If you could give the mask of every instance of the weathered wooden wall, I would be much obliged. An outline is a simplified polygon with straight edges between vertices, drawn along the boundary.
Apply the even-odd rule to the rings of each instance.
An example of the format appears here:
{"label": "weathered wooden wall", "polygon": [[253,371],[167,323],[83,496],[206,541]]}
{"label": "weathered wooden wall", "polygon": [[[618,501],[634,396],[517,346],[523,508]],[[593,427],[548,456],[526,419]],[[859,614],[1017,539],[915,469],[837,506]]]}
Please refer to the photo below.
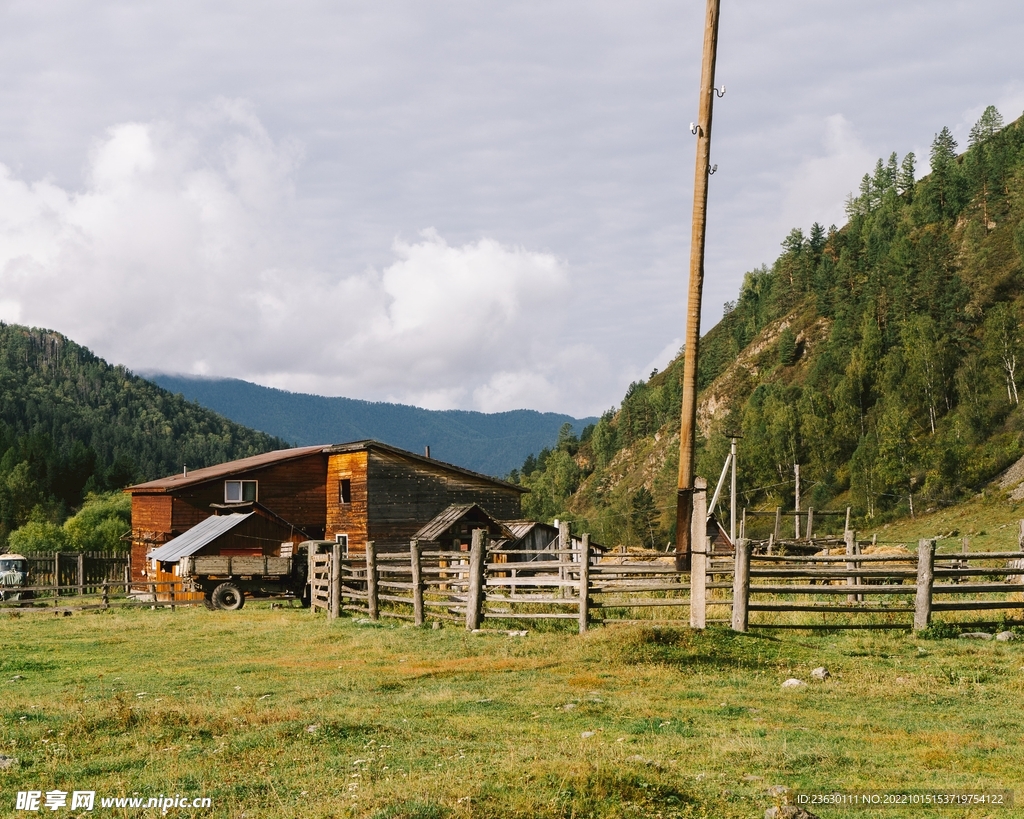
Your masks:
{"label": "weathered wooden wall", "polygon": [[171,523],[173,499],[171,495],[164,493],[154,494],[132,494],[132,511],[131,578],[133,582],[143,582],[147,580],[146,563],[146,554],[171,538],[172,527]]}
{"label": "weathered wooden wall", "polygon": [[[337,534],[348,534],[350,550],[364,552],[368,534],[367,516],[368,500],[367,471],[368,451],[361,450],[334,454],[329,457],[327,470],[326,513],[326,539],[334,539]],[[341,503],[339,489],[341,480],[351,480],[351,501],[345,504]]]}
{"label": "weathered wooden wall", "polygon": [[203,483],[175,490],[171,526],[173,532],[178,535],[212,515],[211,503],[225,503],[224,486],[226,480],[258,480],[258,502],[292,524],[303,529],[313,538],[322,538],[326,513],[326,488],[327,466],[326,456],[321,453],[314,453],[307,456],[224,477],[219,477]]}
{"label": "weathered wooden wall", "polygon": [[511,487],[507,488],[483,478],[478,478],[415,459],[407,459],[391,451],[370,449],[367,467],[368,501],[368,537],[382,550],[407,549],[412,536],[423,526],[451,504],[477,503],[497,520],[517,519],[521,516],[520,493]]}

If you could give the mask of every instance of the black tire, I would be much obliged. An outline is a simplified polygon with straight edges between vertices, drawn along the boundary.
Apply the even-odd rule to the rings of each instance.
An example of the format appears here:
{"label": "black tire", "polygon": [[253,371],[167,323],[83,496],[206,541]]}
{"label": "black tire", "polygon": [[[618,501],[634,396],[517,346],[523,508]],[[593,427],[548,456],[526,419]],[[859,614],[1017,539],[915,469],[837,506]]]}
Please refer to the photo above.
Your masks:
{"label": "black tire", "polygon": [[214,607],[221,610],[234,611],[240,610],[243,606],[245,601],[245,597],[243,591],[235,584],[228,581],[217,586],[213,591],[211,595],[211,601]]}
{"label": "black tire", "polygon": [[217,609],[212,600],[212,592],[206,591],[208,592],[204,592],[203,604],[207,609],[212,611]]}
{"label": "black tire", "polygon": [[300,603],[303,608],[310,608],[311,604],[311,590],[309,586],[306,586],[299,597]]}

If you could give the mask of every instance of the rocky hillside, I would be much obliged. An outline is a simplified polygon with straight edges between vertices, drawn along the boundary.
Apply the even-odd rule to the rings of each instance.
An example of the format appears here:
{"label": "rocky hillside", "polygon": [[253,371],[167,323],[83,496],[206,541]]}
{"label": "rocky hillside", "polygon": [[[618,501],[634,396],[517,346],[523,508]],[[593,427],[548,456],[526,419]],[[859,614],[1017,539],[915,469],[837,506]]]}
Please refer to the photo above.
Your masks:
{"label": "rocky hillside", "polygon": [[[971,131],[968,149],[962,153],[946,127],[936,134],[928,160],[929,174],[917,181],[915,156],[881,158],[847,202],[848,221],[843,227],[795,229],[782,241],[782,253],[772,264],[747,273],[737,298],[701,342],[698,473],[715,482],[728,451],[728,433],[741,433],[738,501],[744,507],[793,507],[794,464],[801,464],[802,501],[819,509],[850,504],[859,520],[877,523],[909,512],[952,504],[971,495],[1024,454],[1024,413],[1019,404],[1024,356],[1024,127],[1019,120],[1007,126],[991,106]],[[631,384],[619,408],[606,413],[583,440],[566,434],[555,448],[528,460],[514,476],[532,489],[530,511],[540,517],[572,517],[606,543],[626,542],[662,546],[673,539],[682,357],[646,381]]]}

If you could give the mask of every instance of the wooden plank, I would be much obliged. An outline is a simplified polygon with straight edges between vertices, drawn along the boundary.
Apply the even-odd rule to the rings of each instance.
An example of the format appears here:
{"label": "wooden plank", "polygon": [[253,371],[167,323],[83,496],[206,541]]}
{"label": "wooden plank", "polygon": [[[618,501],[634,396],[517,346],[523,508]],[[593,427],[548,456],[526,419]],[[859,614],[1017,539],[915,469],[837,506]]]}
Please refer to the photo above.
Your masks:
{"label": "wooden plank", "polygon": [[1024,601],[1006,601],[979,600],[975,601],[951,602],[932,602],[931,611],[960,611],[1008,609],[1020,609],[1024,610]]}
{"label": "wooden plank", "polygon": [[[862,584],[854,586],[846,585],[803,585],[791,584],[789,585],[751,585],[749,590],[751,594],[826,595],[830,596],[858,594],[905,596],[915,595],[916,591],[914,586],[906,585],[884,585]],[[852,599],[847,602],[854,603],[857,601]]]}
{"label": "wooden plank", "polygon": [[913,606],[873,606],[862,604],[847,605],[825,604],[784,603],[766,604],[752,602],[748,606],[748,611],[781,612],[828,612],[844,614],[857,613],[906,613],[915,611]]}

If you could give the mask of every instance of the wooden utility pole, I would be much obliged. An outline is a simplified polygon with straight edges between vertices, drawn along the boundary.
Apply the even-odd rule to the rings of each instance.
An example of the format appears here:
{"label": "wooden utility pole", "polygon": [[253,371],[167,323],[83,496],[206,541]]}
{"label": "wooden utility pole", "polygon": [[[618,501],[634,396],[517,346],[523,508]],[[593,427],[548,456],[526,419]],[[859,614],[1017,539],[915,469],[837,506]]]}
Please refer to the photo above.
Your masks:
{"label": "wooden utility pole", "polygon": [[697,142],[688,299],[685,342],[677,503],[677,527],[676,568],[680,571],[690,571],[691,520],[693,511],[696,416],[697,372],[704,262],[708,182],[711,171],[710,151],[720,0],[708,0],[707,5],[697,129]]}

